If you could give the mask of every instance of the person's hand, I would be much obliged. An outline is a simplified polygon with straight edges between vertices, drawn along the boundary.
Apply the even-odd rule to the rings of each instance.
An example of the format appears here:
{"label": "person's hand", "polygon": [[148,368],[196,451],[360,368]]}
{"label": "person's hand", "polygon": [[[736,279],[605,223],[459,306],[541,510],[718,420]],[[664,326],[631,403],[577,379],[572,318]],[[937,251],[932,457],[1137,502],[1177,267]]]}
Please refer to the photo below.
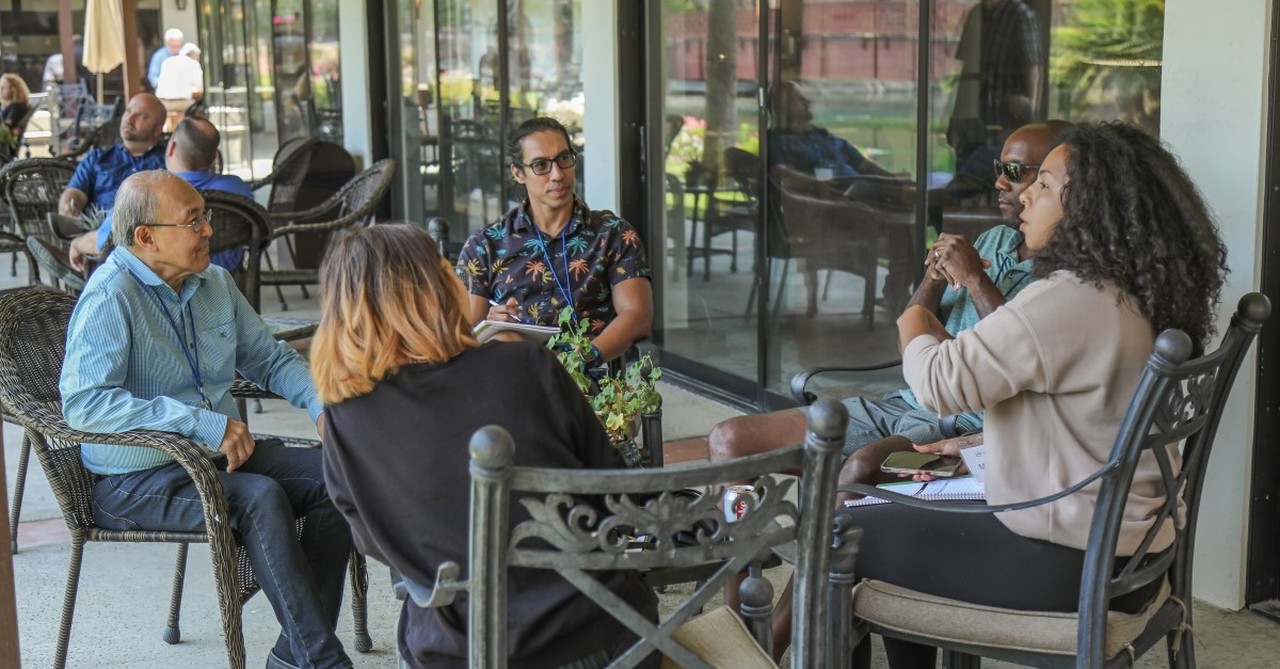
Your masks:
{"label": "person's hand", "polygon": [[[950,457],[958,457],[962,447],[969,445],[970,441],[968,437],[962,436],[942,440],[927,444],[913,444],[913,448],[919,453],[930,453]],[[936,477],[929,474],[920,473],[912,475],[913,480],[924,482],[931,481]],[[968,473],[967,467],[962,462],[956,471],[956,475]]]}
{"label": "person's hand", "polygon": [[492,305],[485,319],[501,322],[521,322],[521,318],[517,300],[513,296],[504,303]]}
{"label": "person's hand", "polygon": [[68,252],[69,263],[77,272],[84,273],[85,269],[85,262],[86,256],[74,244],[69,247]]}
{"label": "person's hand", "polygon": [[219,451],[227,455],[227,472],[233,472],[252,455],[255,443],[245,422],[229,418],[219,449]]}
{"label": "person's hand", "polygon": [[970,242],[962,236],[951,233],[943,233],[929,251],[926,257],[926,266],[929,270],[929,278],[945,280],[957,290],[962,286],[971,287],[986,274],[982,271],[990,266],[990,261],[982,259]]}

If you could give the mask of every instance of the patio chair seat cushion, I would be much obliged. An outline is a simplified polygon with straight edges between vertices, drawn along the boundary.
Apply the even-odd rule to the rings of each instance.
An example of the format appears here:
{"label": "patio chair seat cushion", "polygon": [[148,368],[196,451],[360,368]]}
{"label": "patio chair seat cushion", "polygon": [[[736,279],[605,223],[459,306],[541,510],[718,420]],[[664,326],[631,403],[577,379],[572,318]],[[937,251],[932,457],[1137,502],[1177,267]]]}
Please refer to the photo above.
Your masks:
{"label": "patio chair seat cushion", "polygon": [[[927,594],[875,580],[865,579],[853,589],[854,616],[890,630],[953,642],[1062,655],[1076,655],[1078,619],[1077,613],[1027,611],[984,606]],[[1112,611],[1107,615],[1105,657],[1113,658],[1143,632],[1150,620],[1170,596],[1170,585],[1165,578],[1156,597],[1140,613],[1128,614]]]}
{"label": "patio chair seat cushion", "polygon": [[[747,629],[742,620],[732,609],[723,605],[701,615],[692,618],[684,623],[672,634],[672,638],[717,669],[776,669],[777,665],[771,659],[760,647]],[[664,655],[661,669],[679,669],[679,665]]]}

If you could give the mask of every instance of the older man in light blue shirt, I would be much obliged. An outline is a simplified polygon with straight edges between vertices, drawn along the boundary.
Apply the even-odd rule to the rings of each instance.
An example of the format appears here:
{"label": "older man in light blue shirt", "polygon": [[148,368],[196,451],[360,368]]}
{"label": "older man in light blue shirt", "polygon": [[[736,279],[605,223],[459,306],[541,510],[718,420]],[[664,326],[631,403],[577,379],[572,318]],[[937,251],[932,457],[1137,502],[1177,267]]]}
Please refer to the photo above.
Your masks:
{"label": "older man in light blue shirt", "polygon": [[[162,170],[134,174],[120,187],[113,212],[113,235],[121,245],[91,277],[72,315],[60,387],[67,421],[75,429],[92,432],[116,432],[139,429],[176,432],[206,446],[219,468],[233,527],[247,549],[253,569],[283,628],[268,658],[267,667],[351,667],[351,662],[334,634],[351,540],[349,528],[326,494],[319,449],[286,448],[279,440],[255,441],[239,415],[229,389],[237,371],[302,408],[323,428],[323,409],[304,363],[293,349],[274,340],[265,325],[238,290],[226,270],[209,264],[209,239],[212,234],[199,193],[182,178]],[[88,443],[82,449],[82,461],[98,478],[93,490],[94,522],[111,529],[203,531],[203,511],[193,483],[181,467],[160,450]],[[295,519],[306,517],[302,535],[295,534]]]}

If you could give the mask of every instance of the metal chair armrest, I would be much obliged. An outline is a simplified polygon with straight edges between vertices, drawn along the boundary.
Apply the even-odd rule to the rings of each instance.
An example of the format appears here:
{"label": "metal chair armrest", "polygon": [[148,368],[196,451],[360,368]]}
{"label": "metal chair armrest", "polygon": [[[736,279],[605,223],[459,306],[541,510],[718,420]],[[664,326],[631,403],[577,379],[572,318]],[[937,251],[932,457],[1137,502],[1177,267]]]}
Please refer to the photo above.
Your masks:
{"label": "metal chair armrest", "polygon": [[821,374],[840,372],[854,373],[874,371],[891,368],[903,364],[900,358],[889,361],[885,361],[868,365],[845,367],[818,367],[807,369],[794,375],[790,383],[791,396],[804,406],[813,404],[817,398],[813,393],[807,391],[807,386],[812,378]]}

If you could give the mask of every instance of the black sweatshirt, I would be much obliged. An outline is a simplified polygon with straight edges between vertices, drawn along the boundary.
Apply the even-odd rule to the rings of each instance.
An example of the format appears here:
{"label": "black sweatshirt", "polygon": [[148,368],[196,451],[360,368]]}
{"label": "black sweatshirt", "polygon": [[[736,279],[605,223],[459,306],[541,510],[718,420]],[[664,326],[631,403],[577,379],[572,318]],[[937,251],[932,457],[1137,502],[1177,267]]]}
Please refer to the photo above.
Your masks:
{"label": "black sweatshirt", "polygon": [[[616,452],[590,407],[551,352],[538,344],[522,343],[493,343],[465,352],[442,365],[412,364],[377,385],[371,393],[328,407],[323,462],[330,496],[351,525],[355,542],[361,551],[393,567],[417,583],[433,584],[436,566],[449,559],[467,568],[470,487],[468,444],[479,427],[497,423],[513,434],[517,466],[573,468],[619,467]],[[612,644],[625,630],[553,571],[510,568],[508,575],[508,650],[512,669],[558,666]],[[463,593],[450,607],[424,610],[408,599],[402,609],[398,634],[401,655],[411,667],[466,667],[467,596]],[[656,616],[656,598],[635,573],[615,572],[601,578],[615,592],[641,610]],[[522,505],[511,505],[511,527],[529,517]]]}

